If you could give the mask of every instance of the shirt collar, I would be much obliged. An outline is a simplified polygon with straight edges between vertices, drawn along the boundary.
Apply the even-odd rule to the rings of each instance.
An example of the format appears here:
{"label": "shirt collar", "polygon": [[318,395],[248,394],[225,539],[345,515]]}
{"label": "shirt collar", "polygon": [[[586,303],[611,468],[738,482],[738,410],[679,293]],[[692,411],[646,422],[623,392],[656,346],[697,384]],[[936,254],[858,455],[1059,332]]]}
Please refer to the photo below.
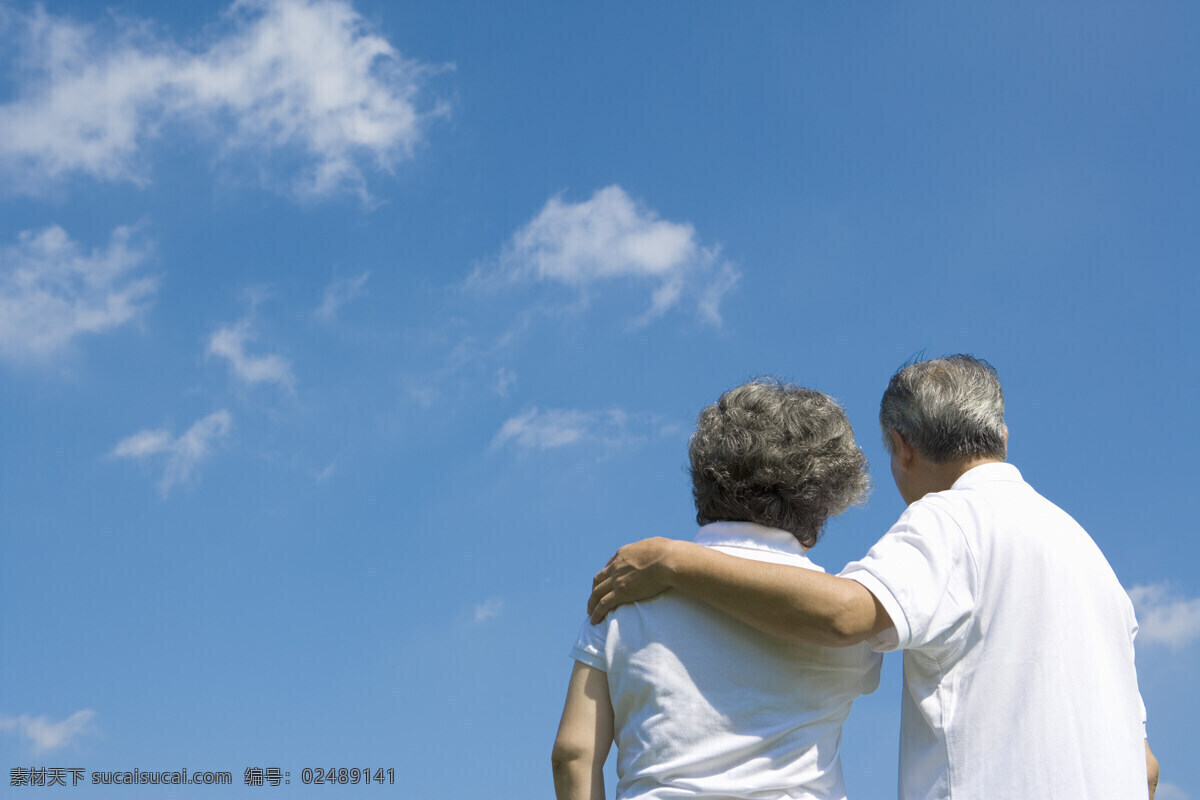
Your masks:
{"label": "shirt collar", "polygon": [[976,485],[983,482],[994,481],[1001,481],[1022,482],[1023,478],[1017,468],[1011,464],[1004,462],[989,462],[972,468],[959,477],[950,489],[961,489]]}
{"label": "shirt collar", "polygon": [[750,522],[721,521],[707,524],[701,527],[694,538],[694,542],[707,546],[717,546],[738,547],[787,554],[805,554],[807,549],[803,547],[793,534],[784,530],[773,528]]}

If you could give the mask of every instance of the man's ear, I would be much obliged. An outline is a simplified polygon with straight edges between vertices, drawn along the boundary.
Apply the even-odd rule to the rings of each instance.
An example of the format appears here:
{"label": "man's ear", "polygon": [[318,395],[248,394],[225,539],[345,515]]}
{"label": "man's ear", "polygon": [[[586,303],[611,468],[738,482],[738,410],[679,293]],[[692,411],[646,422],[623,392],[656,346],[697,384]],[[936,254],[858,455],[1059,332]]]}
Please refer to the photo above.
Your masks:
{"label": "man's ear", "polygon": [[894,429],[888,429],[888,435],[892,444],[893,452],[896,456],[901,467],[907,470],[911,466],[915,451],[898,430]]}
{"label": "man's ear", "polygon": [[1004,425],[1003,430],[1003,437],[1005,445],[1007,445],[1009,438],[1009,430],[1007,426],[1008,425]]}

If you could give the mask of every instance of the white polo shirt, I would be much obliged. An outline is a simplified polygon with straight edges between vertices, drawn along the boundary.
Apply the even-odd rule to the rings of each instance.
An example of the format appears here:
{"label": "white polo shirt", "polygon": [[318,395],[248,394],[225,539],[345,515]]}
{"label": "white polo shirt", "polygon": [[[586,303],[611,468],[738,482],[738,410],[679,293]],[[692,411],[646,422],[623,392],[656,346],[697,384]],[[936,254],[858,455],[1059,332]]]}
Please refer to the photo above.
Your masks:
{"label": "white polo shirt", "polygon": [[862,560],[849,564],[840,575],[860,582],[876,596],[896,625],[869,643],[878,650],[904,649],[904,678],[900,762],[900,799],[1028,800],[1032,798],[1122,800],[1147,796],[1144,716],[1135,672],[1133,642],[1137,627],[1131,602],[1096,544],[1070,516],[1035,492],[1009,463],[991,463],[969,470],[947,491],[929,494],[913,504]]}
{"label": "white polo shirt", "polygon": [[[855,698],[878,687],[881,657],[866,646],[834,649],[785,642],[762,634],[724,614],[672,591],[649,600],[619,607],[597,626],[584,622],[571,657],[607,673],[615,720],[618,784],[616,798],[804,798],[842,800],[845,796],[840,760],[841,727]],[[819,570],[791,533],[750,523],[719,522],[703,526],[694,540],[732,556]]]}

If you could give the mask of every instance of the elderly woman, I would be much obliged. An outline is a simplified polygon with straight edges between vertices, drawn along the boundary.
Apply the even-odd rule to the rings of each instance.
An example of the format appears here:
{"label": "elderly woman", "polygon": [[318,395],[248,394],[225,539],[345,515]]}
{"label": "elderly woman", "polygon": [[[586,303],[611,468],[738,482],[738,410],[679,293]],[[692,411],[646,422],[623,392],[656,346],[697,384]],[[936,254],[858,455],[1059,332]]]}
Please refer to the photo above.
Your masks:
{"label": "elderly woman", "polygon": [[[864,645],[832,649],[775,640],[681,594],[670,593],[618,608],[598,625],[584,624],[572,653],[575,663],[552,756],[557,800],[603,799],[603,765],[614,739],[618,750],[618,798],[815,798],[833,800],[846,797],[840,763],[841,728],[854,699],[877,688],[881,658]],[[700,544],[743,558],[821,570],[805,554],[816,542],[826,520],[864,498],[869,488],[865,460],[842,408],[821,392],[770,381],[757,381],[729,391],[702,412],[689,449]]]}

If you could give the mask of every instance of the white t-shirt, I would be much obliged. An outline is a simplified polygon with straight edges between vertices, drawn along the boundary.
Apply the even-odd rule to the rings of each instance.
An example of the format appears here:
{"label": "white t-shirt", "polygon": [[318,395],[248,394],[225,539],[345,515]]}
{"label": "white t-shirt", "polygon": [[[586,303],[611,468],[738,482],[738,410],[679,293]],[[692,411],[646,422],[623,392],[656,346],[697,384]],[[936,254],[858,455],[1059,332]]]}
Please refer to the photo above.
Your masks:
{"label": "white t-shirt", "polygon": [[[762,634],[709,607],[672,591],[649,600],[619,607],[597,626],[585,622],[571,656],[606,673],[615,717],[615,740],[618,750],[618,798],[802,798],[842,800],[845,796],[840,760],[841,727],[854,699],[878,686],[881,657],[864,645],[835,649],[789,643]],[[718,522],[702,527],[694,541],[731,555],[818,570],[791,533],[750,523]]]}
{"label": "white t-shirt", "polygon": [[948,491],[933,493],[914,503],[862,560],[849,564],[840,575],[861,582],[881,603],[896,625],[869,643],[877,650],[905,650],[900,763],[900,799],[1011,800],[1082,798],[1093,800],[1128,800],[1147,796],[1144,716],[1135,673],[1133,639],[1137,629],[1131,602],[1096,544],[1070,516],[1035,492],[1009,463],[988,463],[966,472]]}

